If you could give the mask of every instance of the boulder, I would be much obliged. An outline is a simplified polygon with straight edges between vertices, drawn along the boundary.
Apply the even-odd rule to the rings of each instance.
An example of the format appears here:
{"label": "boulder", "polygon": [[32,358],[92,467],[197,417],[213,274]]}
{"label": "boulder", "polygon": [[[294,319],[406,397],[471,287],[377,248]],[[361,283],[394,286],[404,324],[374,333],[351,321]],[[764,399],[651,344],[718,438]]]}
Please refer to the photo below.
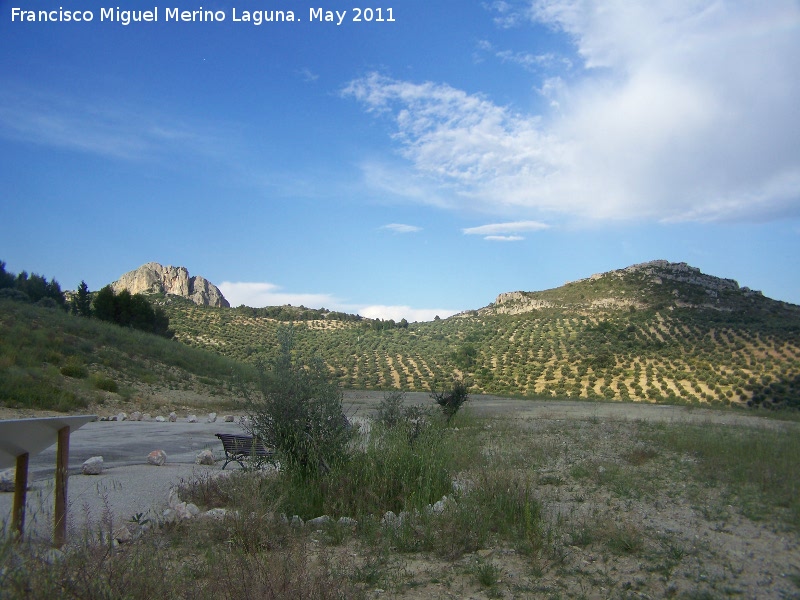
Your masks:
{"label": "boulder", "polygon": [[208,449],[204,449],[197,454],[195,461],[196,464],[201,465],[213,465],[215,461],[214,456],[212,451]]}
{"label": "boulder", "polygon": [[90,458],[83,462],[81,472],[85,475],[98,475],[102,473],[103,469],[103,456],[96,456]]}
{"label": "boulder", "polygon": [[130,416],[130,420],[133,421],[141,421],[142,419],[142,413],[138,411],[134,411]]}
{"label": "boulder", "polygon": [[216,422],[217,418],[217,413],[215,412],[213,412],[208,414],[207,423],[212,423]]}
{"label": "boulder", "polygon": [[167,419],[164,417],[160,415],[155,417],[155,421],[158,422],[166,422]]}
{"label": "boulder", "polygon": [[170,412],[168,419],[169,419],[169,422],[176,422],[177,420],[177,414],[173,411],[174,412]]}
{"label": "boulder", "polygon": [[232,415],[225,415],[224,418],[224,422],[234,422],[234,416]]}
{"label": "boulder", "polygon": [[190,423],[197,423],[198,421],[196,415],[189,415],[187,418],[187,422]]}
{"label": "boulder", "polygon": [[151,452],[147,457],[147,463],[153,465],[158,466],[162,466],[166,463],[167,459],[167,455],[164,451],[159,449]]}
{"label": "boulder", "polygon": [[121,412],[117,415],[116,420],[119,421],[124,421],[128,419],[128,417],[127,413],[123,412]]}

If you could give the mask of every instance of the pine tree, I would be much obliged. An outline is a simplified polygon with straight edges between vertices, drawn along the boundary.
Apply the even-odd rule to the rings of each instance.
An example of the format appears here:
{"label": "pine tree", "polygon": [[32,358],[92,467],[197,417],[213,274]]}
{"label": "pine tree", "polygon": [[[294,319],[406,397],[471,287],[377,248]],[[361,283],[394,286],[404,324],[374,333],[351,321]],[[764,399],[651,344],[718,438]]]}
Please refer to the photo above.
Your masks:
{"label": "pine tree", "polygon": [[89,293],[88,287],[85,281],[81,281],[76,293],[71,300],[71,306],[70,306],[72,313],[80,316],[89,317],[91,316],[91,299]]}

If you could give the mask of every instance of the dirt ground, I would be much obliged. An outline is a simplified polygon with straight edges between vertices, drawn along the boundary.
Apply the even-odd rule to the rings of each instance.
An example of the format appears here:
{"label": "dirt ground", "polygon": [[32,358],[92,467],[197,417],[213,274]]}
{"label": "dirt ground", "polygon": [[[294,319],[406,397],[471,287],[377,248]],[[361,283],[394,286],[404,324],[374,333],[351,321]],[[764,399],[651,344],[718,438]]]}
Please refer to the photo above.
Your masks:
{"label": "dirt ground", "polygon": [[[777,420],[746,412],[644,404],[521,400],[477,395],[467,404],[475,416],[487,417],[487,452],[501,452],[509,435],[515,444],[536,449],[540,456],[530,470],[547,529],[546,544],[537,555],[524,554],[503,546],[486,547],[452,561],[426,555],[394,553],[379,565],[379,582],[369,588],[376,597],[427,598],[705,598],[800,598],[800,536],[777,519],[743,509],[735,491],[695,480],[695,459],[688,455],[650,455],[647,441],[657,424],[686,424],[712,427],[755,428],[800,432],[800,423]],[[369,416],[383,395],[379,392],[347,391],[343,400],[349,416]],[[362,566],[371,560],[368,550],[354,542],[337,549],[350,561]],[[48,415],[22,411],[0,410],[0,419]],[[406,404],[431,404],[427,393],[407,394]],[[92,408],[102,415],[131,407],[107,404]],[[180,398],[163,398],[158,401],[165,406],[180,406]],[[626,458],[640,451],[645,460],[633,464]],[[213,410],[211,401],[201,409]]]}

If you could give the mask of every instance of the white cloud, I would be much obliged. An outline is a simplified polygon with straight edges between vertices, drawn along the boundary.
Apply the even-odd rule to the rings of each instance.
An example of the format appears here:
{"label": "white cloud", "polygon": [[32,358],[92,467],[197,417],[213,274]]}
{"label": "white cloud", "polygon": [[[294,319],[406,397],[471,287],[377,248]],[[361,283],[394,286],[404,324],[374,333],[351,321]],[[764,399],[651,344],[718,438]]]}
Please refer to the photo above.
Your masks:
{"label": "white cloud", "polygon": [[421,227],[405,224],[392,223],[382,226],[381,229],[389,230],[399,234],[414,233],[422,231]]}
{"label": "white cloud", "polygon": [[523,236],[515,235],[510,235],[506,236],[500,235],[490,235],[483,238],[488,241],[512,242],[517,241],[521,241],[525,239]]}
{"label": "white cloud", "polygon": [[332,309],[340,304],[340,300],[329,294],[303,293],[295,293],[283,292],[280,287],[274,284],[263,282],[235,282],[223,281],[218,287],[232,306],[246,305],[251,307],[280,306],[290,304],[294,306],[302,305],[311,308],[320,308],[324,307]]}
{"label": "white cloud", "polygon": [[523,232],[528,231],[538,231],[548,229],[550,225],[536,221],[519,221],[512,222],[489,224],[481,226],[463,229],[463,233],[467,235],[492,235]]}
{"label": "white cloud", "polygon": [[233,307],[243,305],[258,308],[262,307],[290,305],[311,308],[321,308],[353,314],[368,318],[400,321],[403,317],[409,322],[433,320],[436,315],[446,318],[460,311],[449,309],[430,309],[391,305],[360,305],[346,302],[330,294],[322,293],[295,293],[282,291],[280,286],[266,282],[236,282],[224,281],[217,286]]}
{"label": "white cloud", "polygon": [[449,309],[416,309],[408,306],[376,305],[362,307],[358,312],[361,316],[374,319],[380,318],[386,320],[391,319],[396,321],[400,321],[404,318],[410,322],[414,322],[433,321],[436,315],[443,319],[455,314],[460,311]]}
{"label": "white cloud", "polygon": [[[800,211],[800,121],[796,115],[800,100],[800,81],[795,68],[800,56],[800,6],[792,0],[723,2],[680,0],[662,3],[606,2],[598,0],[536,0],[520,11],[518,3],[500,2],[492,4],[501,16],[520,15],[564,32],[572,40],[584,68],[563,78],[552,74],[530,83],[550,100],[552,114],[527,114],[497,104],[484,95],[468,93],[442,83],[414,83],[372,74],[351,82],[343,92],[361,102],[369,112],[389,116],[394,122],[394,138],[416,177],[408,186],[439,190],[444,206],[509,215],[563,215],[574,220],[726,220],[777,219]],[[525,54],[511,54],[506,60],[523,59]]]}

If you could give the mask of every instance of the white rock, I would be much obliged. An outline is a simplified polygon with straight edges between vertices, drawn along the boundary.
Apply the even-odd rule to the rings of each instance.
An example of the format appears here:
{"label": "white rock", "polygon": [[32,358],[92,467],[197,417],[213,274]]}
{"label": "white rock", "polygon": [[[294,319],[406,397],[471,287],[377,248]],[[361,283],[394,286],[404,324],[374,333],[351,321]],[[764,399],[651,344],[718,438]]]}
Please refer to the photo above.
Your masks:
{"label": "white rock", "polygon": [[168,496],[168,506],[173,509],[181,502],[177,492],[177,489],[173,487],[169,489]]}
{"label": "white rock", "polygon": [[141,421],[142,419],[142,413],[138,411],[134,411],[130,416],[130,420],[133,421]]}
{"label": "white rock", "polygon": [[200,515],[202,517],[206,517],[218,520],[223,520],[226,516],[228,511],[224,508],[213,508]]}
{"label": "white rock", "polygon": [[195,504],[191,503],[186,503],[186,510],[188,514],[192,517],[199,515],[201,511],[200,510]]}
{"label": "white rock", "polygon": [[214,460],[214,456],[212,450],[206,449],[199,452],[196,457],[195,463],[199,465],[213,465],[215,461]]}
{"label": "white rock", "polygon": [[197,419],[196,415],[189,415],[187,418],[187,422],[190,423],[197,423]]}
{"label": "white rock", "polygon": [[170,508],[164,510],[162,514],[162,521],[169,523],[174,522],[177,518],[177,514],[175,510]]}
{"label": "white rock", "polygon": [[345,527],[357,527],[358,521],[350,517],[341,517],[338,521],[338,525]]}
{"label": "white rock", "polygon": [[103,456],[96,456],[88,459],[82,464],[82,474],[87,475],[98,475],[102,473],[103,469]]}
{"label": "white rock", "polygon": [[160,415],[155,417],[155,421],[158,422],[165,422],[167,419],[164,417]]}
{"label": "white rock", "polygon": [[177,420],[177,415],[174,411],[169,414],[169,422],[176,422]]}
{"label": "white rock", "polygon": [[153,417],[148,413],[144,413],[141,420],[147,422],[149,422],[153,421]]}
{"label": "white rock", "polygon": [[212,423],[216,422],[217,418],[217,413],[213,412],[208,414],[207,423]]}
{"label": "white rock", "polygon": [[113,533],[113,539],[120,543],[120,544],[130,542],[132,538],[130,531],[127,526],[123,525],[116,529]]}
{"label": "white rock", "polygon": [[432,509],[432,513],[439,515],[443,513],[449,507],[455,504],[453,500],[449,498],[445,495],[442,499],[438,501],[433,505]]}
{"label": "white rock", "polygon": [[307,521],[306,524],[315,527],[321,527],[331,522],[332,520],[330,516],[326,515],[321,515],[323,516],[317,517]]}
{"label": "white rock", "polygon": [[127,413],[123,412],[120,412],[117,416],[116,420],[119,421],[123,421],[127,420],[128,416]]}
{"label": "white rock", "polygon": [[397,527],[401,524],[398,516],[392,511],[387,511],[384,515],[381,521],[382,525],[392,527]]}
{"label": "white rock", "polygon": [[167,455],[164,451],[159,449],[151,452],[147,457],[147,463],[153,465],[158,466],[162,466],[166,463],[167,459]]}

